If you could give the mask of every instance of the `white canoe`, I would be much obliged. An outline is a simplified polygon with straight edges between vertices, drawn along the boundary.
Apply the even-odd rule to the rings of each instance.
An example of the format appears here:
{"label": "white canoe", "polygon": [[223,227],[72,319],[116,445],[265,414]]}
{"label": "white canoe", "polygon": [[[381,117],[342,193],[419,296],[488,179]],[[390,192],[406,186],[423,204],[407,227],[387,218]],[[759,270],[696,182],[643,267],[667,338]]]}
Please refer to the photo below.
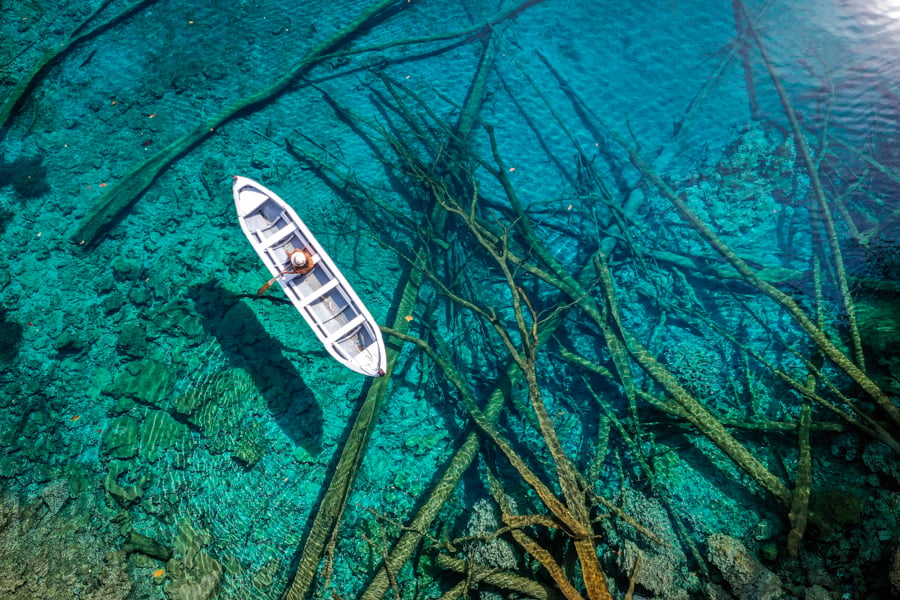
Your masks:
{"label": "white canoe", "polygon": [[[383,338],[376,322],[340,271],[293,209],[277,195],[265,187],[245,177],[234,176],[233,194],[241,227],[254,249],[330,354],[341,363],[353,370],[368,376],[383,376],[386,368],[386,355]],[[305,266],[295,266],[305,259],[309,259]]]}

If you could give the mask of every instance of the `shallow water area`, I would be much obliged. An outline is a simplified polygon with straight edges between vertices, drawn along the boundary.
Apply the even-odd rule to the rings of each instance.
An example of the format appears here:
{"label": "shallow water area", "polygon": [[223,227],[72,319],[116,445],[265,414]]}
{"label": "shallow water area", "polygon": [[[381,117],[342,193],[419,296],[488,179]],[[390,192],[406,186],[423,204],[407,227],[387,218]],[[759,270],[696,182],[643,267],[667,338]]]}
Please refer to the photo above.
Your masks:
{"label": "shallow water area", "polygon": [[[900,2],[651,2],[618,7],[577,0],[506,2],[174,2],[170,0],[0,2],[0,463],[0,599],[46,598],[509,598],[788,599],[886,598],[900,593],[897,453],[900,449],[900,120]],[[365,378],[334,361],[278,287],[256,293],[270,276],[238,225],[230,184],[237,173],[275,190],[300,215],[383,329],[389,360],[385,378]]]}

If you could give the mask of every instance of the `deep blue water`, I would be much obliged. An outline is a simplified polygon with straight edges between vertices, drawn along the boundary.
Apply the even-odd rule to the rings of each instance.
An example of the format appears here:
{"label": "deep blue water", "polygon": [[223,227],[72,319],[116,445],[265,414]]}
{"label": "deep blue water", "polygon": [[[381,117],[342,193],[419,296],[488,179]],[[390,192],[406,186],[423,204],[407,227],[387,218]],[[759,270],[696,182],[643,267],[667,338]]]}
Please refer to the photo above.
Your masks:
{"label": "deep blue water", "polygon": [[[476,2],[399,1],[354,31],[350,25],[372,5],[362,2],[36,2],[0,2],[0,219],[0,598],[280,598],[289,585],[356,419],[373,383],[333,362],[279,290],[256,296],[269,275],[238,227],[230,186],[233,173],[259,180],[290,202],[334,258],[379,323],[424,340],[441,360],[385,334],[397,355],[335,535],[323,556],[308,597],[359,597],[470,431],[480,431],[481,447],[386,590],[405,598],[434,598],[467,580],[478,597],[515,597],[524,583],[557,589],[561,584],[504,529],[503,517],[554,512],[465,408],[468,397],[483,410],[496,389],[506,393],[496,432],[566,506],[586,504],[596,553],[614,598],[623,598],[633,576],[636,598],[885,598],[900,592],[897,453],[900,362],[900,63],[900,4],[891,0],[746,3],[660,0],[622,5],[563,0],[495,6]],[[583,562],[565,529],[540,522],[521,529],[562,565],[561,573],[587,598],[605,597],[582,582]],[[538,394],[505,375],[514,353],[527,363],[533,324],[552,333],[534,352]],[[463,108],[472,90],[483,93],[470,131]],[[421,279],[415,303],[400,306],[402,292]],[[800,441],[805,404],[810,406],[809,444]],[[569,467],[582,491],[565,497]],[[478,569],[521,577],[483,581]],[[345,29],[349,35],[328,49],[321,44]],[[483,59],[488,65],[481,88],[473,82]],[[655,533],[663,545],[634,529],[633,521]]]}

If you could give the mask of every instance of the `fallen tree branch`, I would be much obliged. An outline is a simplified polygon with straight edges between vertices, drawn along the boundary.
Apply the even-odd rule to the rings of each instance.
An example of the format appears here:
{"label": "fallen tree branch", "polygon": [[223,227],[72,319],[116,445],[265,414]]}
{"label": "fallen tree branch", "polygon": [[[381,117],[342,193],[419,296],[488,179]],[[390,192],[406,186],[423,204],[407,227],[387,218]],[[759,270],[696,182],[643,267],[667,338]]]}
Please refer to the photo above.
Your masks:
{"label": "fallen tree branch", "polygon": [[558,593],[553,588],[513,573],[506,572],[479,565],[441,553],[436,556],[436,563],[439,568],[463,574],[467,574],[470,585],[483,581],[490,585],[522,594],[526,597],[538,600],[552,600],[558,597]]}
{"label": "fallen tree branch", "polygon": [[[627,152],[634,167],[672,203],[681,217],[715,250],[728,261],[748,283],[782,306],[800,327],[821,350],[826,357],[844,372],[872,398],[890,417],[895,425],[900,425],[900,410],[878,385],[833,342],[829,339],[826,333],[815,324],[792,297],[765,280],[723,240],[706,225],[679,194],[656,173],[653,169],[622,136],[607,125],[601,122],[607,134]],[[563,83],[571,101],[582,102],[551,67],[551,71]]]}
{"label": "fallen tree branch", "polygon": [[[480,446],[478,434],[472,431],[450,459],[446,462],[439,480],[411,520],[410,524],[397,541],[389,555],[388,563],[391,568],[398,569],[407,561],[423,536],[420,532],[427,530],[451,495],[463,473],[467,470]],[[496,423],[505,399],[505,388],[513,386],[523,376],[516,363],[510,362],[500,383],[490,394],[483,411],[489,422]],[[376,600],[381,598],[388,588],[388,579],[385,565],[381,565],[373,577],[369,585],[360,596],[360,600]],[[544,321],[539,333],[539,344],[545,343],[563,321],[566,313],[562,310],[555,310],[550,321]],[[593,272],[589,265],[581,276],[589,276]]]}
{"label": "fallen tree branch", "polygon": [[46,74],[50,67],[68,54],[79,43],[94,37],[140,10],[154,3],[158,0],[139,0],[134,4],[90,29],[85,31],[86,27],[110,4],[112,0],[104,0],[101,5],[79,24],[70,34],[66,40],[46,51],[34,65],[29,73],[20,79],[17,85],[7,96],[0,108],[0,142],[7,131],[6,126],[14,114],[21,106],[26,96]]}
{"label": "fallen tree branch", "polygon": [[288,89],[298,78],[323,59],[328,52],[352,38],[356,34],[366,31],[393,6],[398,4],[399,0],[382,0],[360,14],[350,23],[333,35],[308,51],[303,58],[268,87],[250,96],[233,103],[198,127],[179,138],[133,169],[111,187],[94,205],[71,237],[71,241],[80,246],[92,246],[109,225],[121,217],[132,204],[151,184],[167,166],[213,134],[218,128],[238,115],[257,110],[268,104]]}
{"label": "fallen tree branch", "polygon": [[[235,117],[260,109],[291,88],[298,78],[321,62],[340,55],[332,51],[359,33],[368,31],[376,20],[386,15],[391,8],[400,8],[409,4],[400,0],[384,0],[358,15],[356,19],[332,36],[308,51],[303,58],[270,86],[255,94],[234,103],[193,130],[172,142],[149,159],[131,170],[100,197],[70,237],[71,241],[81,247],[89,247],[96,243],[105,230],[124,215],[127,210],[153,182],[165,168],[209,137],[220,127]],[[498,23],[514,17],[541,0],[527,0],[516,5],[503,9],[483,23],[455,32],[408,40],[408,44],[448,39],[455,36],[468,36],[474,32],[490,30]],[[386,47],[402,44],[396,41],[389,43]],[[367,49],[374,52],[380,46],[374,46]]]}
{"label": "fallen tree branch", "polygon": [[[748,13],[742,0],[733,0],[744,14],[748,31],[755,41],[792,129],[796,149],[805,166],[824,227],[836,272],[838,287],[845,307],[856,366],[862,371],[866,370],[862,349],[862,344],[856,320],[854,304],[850,293],[847,274],[833,217],[819,175],[819,171],[799,122],[796,112],[778,73],[758,32]],[[900,411],[894,407],[894,418],[900,417]]]}
{"label": "fallen tree branch", "polygon": [[809,504],[812,479],[812,455],[810,445],[810,430],[812,421],[811,412],[811,403],[807,398],[801,407],[801,413],[798,436],[799,449],[797,467],[797,477],[789,514],[791,529],[787,537],[787,548],[789,556],[796,558],[799,554],[799,550],[810,516]]}

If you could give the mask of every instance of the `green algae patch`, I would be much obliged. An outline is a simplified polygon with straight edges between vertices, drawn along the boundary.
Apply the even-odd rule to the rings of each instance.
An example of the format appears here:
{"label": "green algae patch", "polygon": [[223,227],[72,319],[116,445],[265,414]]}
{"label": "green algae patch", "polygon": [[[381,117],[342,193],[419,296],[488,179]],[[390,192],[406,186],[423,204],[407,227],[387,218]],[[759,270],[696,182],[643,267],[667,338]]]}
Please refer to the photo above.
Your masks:
{"label": "green algae patch", "polygon": [[265,450],[262,443],[260,432],[258,426],[253,425],[241,431],[235,444],[232,454],[232,458],[247,469],[254,467],[263,457]]}
{"label": "green algae patch", "polygon": [[162,408],[167,404],[176,380],[176,374],[170,366],[153,358],[128,362],[124,368],[109,387],[105,388],[104,393],[116,398],[127,398],[146,405]]}
{"label": "green algae patch", "polygon": [[103,435],[101,442],[101,455],[117,459],[128,459],[136,457],[138,453],[139,424],[133,419],[125,414],[111,420]]}
{"label": "green algae patch", "polygon": [[155,462],[170,453],[174,454],[173,463],[176,468],[183,468],[186,462],[187,456],[193,450],[194,444],[190,431],[186,425],[177,421],[167,412],[160,410],[155,410],[148,415],[141,426],[141,456],[151,462]]}
{"label": "green algae patch", "polygon": [[150,322],[162,332],[170,335],[185,336],[196,341],[203,339],[206,335],[201,321],[191,309],[182,303],[173,301],[165,305],[150,315]]}
{"label": "green algae patch", "polygon": [[858,301],[856,305],[856,311],[860,331],[864,344],[876,352],[882,354],[893,353],[900,349],[900,304],[893,298],[866,298]]}
{"label": "green algae patch", "polygon": [[151,475],[139,471],[132,463],[119,460],[110,461],[107,474],[104,479],[104,487],[108,494],[121,506],[129,506],[140,501],[152,481]]}
{"label": "green algae patch", "polygon": [[412,436],[404,441],[404,447],[415,456],[423,456],[429,454],[435,449],[447,444],[447,433],[444,431],[435,431],[435,432]]}
{"label": "green algae patch", "polygon": [[172,558],[172,550],[163,544],[152,538],[146,535],[131,531],[127,540],[123,547],[123,551],[130,553],[138,553],[162,561],[167,561]]}
{"label": "green algae patch", "polygon": [[167,564],[167,572],[170,580],[165,587],[166,596],[172,600],[208,600],[214,597],[220,588],[224,571],[223,564],[214,558],[205,549],[212,541],[211,535],[206,531],[193,525],[186,518],[179,522],[174,544],[175,556]]}

